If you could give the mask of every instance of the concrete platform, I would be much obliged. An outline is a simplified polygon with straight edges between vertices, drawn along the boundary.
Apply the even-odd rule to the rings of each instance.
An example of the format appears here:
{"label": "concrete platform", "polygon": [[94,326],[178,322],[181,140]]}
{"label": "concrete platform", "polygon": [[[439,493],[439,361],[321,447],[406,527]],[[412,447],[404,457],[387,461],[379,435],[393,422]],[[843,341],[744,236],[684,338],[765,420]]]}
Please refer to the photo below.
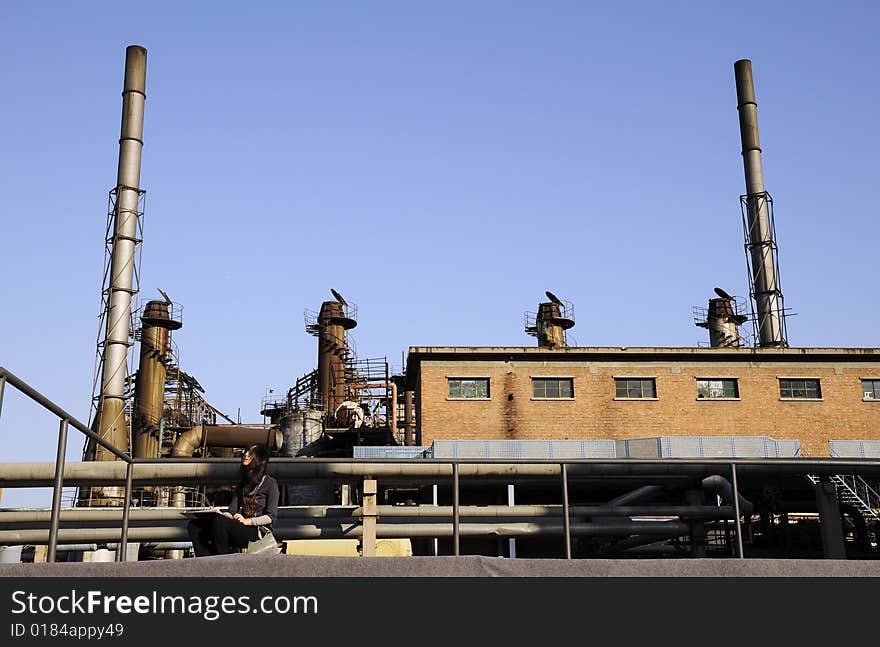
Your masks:
{"label": "concrete platform", "polygon": [[420,557],[338,557],[236,554],[224,556],[135,562],[0,564],[0,577],[97,577],[102,578],[127,577],[402,577],[731,577],[880,577],[880,560],[712,559],[567,560],[561,559],[508,559],[476,556]]}

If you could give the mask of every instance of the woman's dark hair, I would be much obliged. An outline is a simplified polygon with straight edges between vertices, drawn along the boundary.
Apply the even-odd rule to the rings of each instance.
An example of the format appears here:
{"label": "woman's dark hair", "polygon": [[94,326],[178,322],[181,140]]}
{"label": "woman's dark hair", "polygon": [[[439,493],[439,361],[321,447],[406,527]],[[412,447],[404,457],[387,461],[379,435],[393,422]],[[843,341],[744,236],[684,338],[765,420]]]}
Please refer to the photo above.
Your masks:
{"label": "woman's dark hair", "polygon": [[270,454],[267,448],[263,445],[257,444],[252,444],[242,455],[242,460],[246,454],[250,453],[253,457],[248,465],[241,464],[241,473],[243,484],[250,490],[256,488],[266,473]]}

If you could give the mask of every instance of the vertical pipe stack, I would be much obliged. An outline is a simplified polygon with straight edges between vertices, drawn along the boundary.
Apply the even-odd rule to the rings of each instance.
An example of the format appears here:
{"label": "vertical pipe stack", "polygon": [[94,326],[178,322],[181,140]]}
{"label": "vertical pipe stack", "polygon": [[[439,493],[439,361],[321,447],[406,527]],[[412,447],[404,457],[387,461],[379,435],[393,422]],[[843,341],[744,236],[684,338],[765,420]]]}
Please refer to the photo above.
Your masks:
{"label": "vertical pipe stack", "polygon": [[318,384],[320,392],[320,398],[328,419],[332,416],[337,407],[345,400],[345,361],[349,355],[344,332],[355,326],[356,322],[346,316],[342,303],[338,301],[327,301],[322,303],[318,318]]}
{"label": "vertical pipe stack", "polygon": [[181,328],[180,322],[173,320],[169,311],[169,303],[156,300],[147,302],[143,312],[139,368],[136,377],[133,427],[135,439],[134,455],[138,458],[155,458],[159,456],[160,444],[160,425],[164,409],[165,386],[169,353],[169,331]]}
{"label": "vertical pipe stack", "polygon": [[414,394],[413,390],[405,390],[405,407],[404,411],[405,429],[405,443],[407,446],[411,446],[415,445],[414,411]]}
{"label": "vertical pipe stack", "polygon": [[710,347],[715,348],[723,347],[732,348],[739,347],[740,343],[738,330],[734,312],[729,299],[719,298],[713,298],[709,300],[707,321],[704,326],[708,328],[710,339]]}
{"label": "vertical pipe stack", "polygon": [[539,304],[536,320],[538,347],[553,349],[565,347],[565,339],[564,328],[557,323],[562,316],[559,305],[553,302],[544,302]]}
{"label": "vertical pipe stack", "polygon": [[[116,201],[111,259],[107,317],[103,353],[103,369],[97,419],[97,433],[110,444],[123,451],[130,451],[124,412],[124,398],[127,369],[126,356],[129,345],[133,283],[139,200],[139,191],[145,98],[146,60],[146,48],[130,45],[126,50],[126,55],[119,157],[116,190]],[[95,454],[95,460],[114,460],[115,456],[98,445]]]}
{"label": "vertical pipe stack", "polygon": [[776,274],[775,246],[764,182],[757,117],[757,106],[754,87],[751,60],[743,59],[735,62],[734,66],[746,190],[748,238],[747,243],[751,255],[752,277],[760,346],[776,347],[787,345],[783,332],[782,297]]}

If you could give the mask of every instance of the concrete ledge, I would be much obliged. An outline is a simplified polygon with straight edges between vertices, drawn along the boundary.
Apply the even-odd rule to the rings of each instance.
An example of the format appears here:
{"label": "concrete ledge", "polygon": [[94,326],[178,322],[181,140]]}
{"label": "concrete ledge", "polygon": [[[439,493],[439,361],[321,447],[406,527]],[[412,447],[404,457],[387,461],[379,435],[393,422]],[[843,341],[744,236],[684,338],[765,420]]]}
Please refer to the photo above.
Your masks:
{"label": "concrete ledge", "polygon": [[663,560],[613,560],[507,559],[476,556],[446,557],[377,557],[373,558],[235,554],[226,556],[119,563],[0,564],[0,577],[250,577],[614,577],[880,577],[880,560],[673,559]]}

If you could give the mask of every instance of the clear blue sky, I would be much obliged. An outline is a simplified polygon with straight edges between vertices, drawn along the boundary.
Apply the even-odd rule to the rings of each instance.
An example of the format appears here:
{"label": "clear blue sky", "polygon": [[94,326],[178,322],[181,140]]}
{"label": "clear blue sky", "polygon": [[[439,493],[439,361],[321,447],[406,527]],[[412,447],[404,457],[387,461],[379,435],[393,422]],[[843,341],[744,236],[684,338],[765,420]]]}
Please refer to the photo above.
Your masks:
{"label": "clear blue sky", "polygon": [[[142,186],[147,190],[141,300],[157,298],[159,287],[184,306],[184,327],[175,334],[183,369],[200,379],[210,403],[249,422],[260,421],[259,403],[267,388],[284,389],[315,366],[316,343],[304,330],[303,309],[317,309],[333,287],[359,306],[359,326],[352,332],[360,357],[388,357],[397,368],[410,345],[534,345],[521,320],[550,290],[576,305],[574,337],[580,346],[692,346],[708,338],[692,321],[692,305],[705,306],[716,285],[735,295],[748,295],[739,201],[744,188],[733,76],[734,60],[753,59],[767,188],[775,199],[781,276],[792,346],[873,347],[878,345],[877,119],[880,6],[874,2],[442,2],[231,3],[7,2],[0,9],[0,260],[0,363],[83,420],[88,420],[101,284],[107,192],[115,183],[125,46],[138,43],[149,50]],[[53,460],[57,425],[8,391],[0,426],[0,460]],[[2,505],[37,503],[39,492],[6,491]],[[78,458],[83,442],[74,434],[68,456]]]}

